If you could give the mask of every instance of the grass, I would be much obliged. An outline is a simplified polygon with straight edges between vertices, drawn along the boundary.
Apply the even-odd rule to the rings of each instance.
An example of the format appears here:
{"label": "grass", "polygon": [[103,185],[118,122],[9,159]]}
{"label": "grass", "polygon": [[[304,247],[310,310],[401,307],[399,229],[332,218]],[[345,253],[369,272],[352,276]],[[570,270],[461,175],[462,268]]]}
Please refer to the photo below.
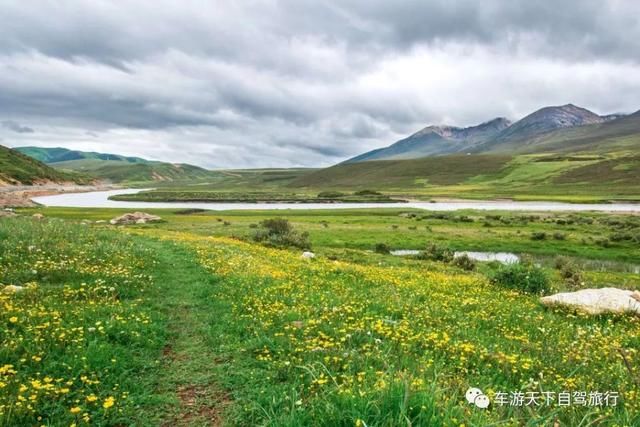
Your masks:
{"label": "grass", "polygon": [[110,200],[131,201],[164,202],[208,202],[231,203],[235,202],[254,203],[273,203],[277,202],[300,203],[333,203],[337,202],[348,203],[385,203],[402,202],[402,200],[395,199],[380,193],[367,194],[332,192],[321,193],[317,194],[262,192],[244,192],[231,191],[223,192],[215,191],[173,190],[165,189],[161,190],[143,191],[138,193],[110,196]]}
{"label": "grass", "polygon": [[[273,425],[282,426],[497,425],[548,425],[556,420],[562,425],[637,425],[640,421],[639,318],[616,315],[590,317],[576,312],[542,308],[535,295],[525,295],[490,282],[492,265],[481,264],[478,271],[466,272],[449,264],[373,253],[375,243],[384,242],[395,248],[421,248],[432,241],[454,249],[515,250],[545,255],[561,254],[633,262],[639,243],[621,239],[604,248],[594,241],[601,236],[639,231],[638,216],[590,214],[515,214],[488,212],[431,213],[393,209],[328,211],[183,212],[175,210],[156,210],[166,222],[123,228],[81,222],[113,218],[122,210],[40,208],[20,210],[24,214],[43,212],[46,219],[8,218],[0,219],[0,283],[29,286],[20,294],[0,294],[0,369],[0,426],[82,424],[84,415],[95,425]],[[500,391],[617,391],[622,397],[617,407],[601,408],[548,406],[520,408],[494,405],[487,411],[472,408],[463,398],[469,386],[479,387],[493,399]],[[302,260],[299,250],[274,249],[232,237],[246,238],[255,230],[251,225],[276,215],[288,218],[298,231],[308,231],[316,259]],[[584,270],[585,286],[640,287],[637,275],[623,272]],[[530,240],[533,232],[565,233],[565,240]],[[554,291],[564,287],[558,273],[547,267]]]}

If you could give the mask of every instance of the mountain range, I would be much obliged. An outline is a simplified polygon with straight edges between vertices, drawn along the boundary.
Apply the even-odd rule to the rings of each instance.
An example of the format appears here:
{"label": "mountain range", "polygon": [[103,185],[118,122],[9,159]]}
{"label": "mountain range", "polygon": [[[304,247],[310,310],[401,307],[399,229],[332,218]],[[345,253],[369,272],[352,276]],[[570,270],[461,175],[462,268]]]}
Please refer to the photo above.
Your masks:
{"label": "mountain range", "polygon": [[[583,130],[593,132],[615,133],[620,131],[619,126],[628,116],[621,114],[616,114],[601,116],[586,109],[570,104],[561,106],[554,106],[542,108],[513,123],[502,117],[493,119],[476,126],[463,128],[445,125],[429,126],[387,147],[373,150],[349,159],[344,163],[351,163],[375,160],[388,160],[411,159],[430,156],[464,153],[515,152],[533,152],[549,150],[549,142],[576,137],[575,129],[579,129],[578,134],[583,134]],[[638,134],[640,128],[630,130]],[[571,149],[568,146],[554,148]],[[630,116],[636,116],[639,112]]]}

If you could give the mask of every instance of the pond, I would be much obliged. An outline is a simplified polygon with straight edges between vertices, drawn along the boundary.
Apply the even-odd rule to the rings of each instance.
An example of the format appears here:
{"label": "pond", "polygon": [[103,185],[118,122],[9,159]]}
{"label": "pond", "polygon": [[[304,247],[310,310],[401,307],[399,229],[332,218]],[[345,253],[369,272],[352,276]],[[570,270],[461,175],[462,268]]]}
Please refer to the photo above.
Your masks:
{"label": "pond", "polygon": [[[460,257],[466,255],[470,258],[476,261],[486,262],[495,261],[505,264],[514,263],[519,261],[519,256],[513,253],[505,252],[489,252],[467,251],[458,251],[454,253],[454,257]],[[412,256],[417,255],[422,251],[418,250],[393,250],[389,253],[396,256]]]}

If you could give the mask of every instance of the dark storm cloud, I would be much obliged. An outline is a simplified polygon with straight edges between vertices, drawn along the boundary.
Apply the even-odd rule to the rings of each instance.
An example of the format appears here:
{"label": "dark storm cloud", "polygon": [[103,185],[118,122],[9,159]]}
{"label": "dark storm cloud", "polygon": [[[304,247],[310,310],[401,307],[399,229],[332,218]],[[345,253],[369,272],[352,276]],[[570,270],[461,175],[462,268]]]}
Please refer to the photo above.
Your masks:
{"label": "dark storm cloud", "polygon": [[[0,115],[11,119],[12,126],[2,125],[10,145],[63,144],[175,160],[192,161],[211,167],[324,165],[391,142],[426,125],[445,122],[463,126],[506,115],[514,119],[544,105],[574,102],[602,113],[637,110],[640,81],[640,2],[581,0],[555,2],[547,1],[346,0],[322,2],[303,0],[225,2],[176,1],[74,2],[15,1],[0,4]],[[30,132],[21,123],[36,123],[38,132]]]}

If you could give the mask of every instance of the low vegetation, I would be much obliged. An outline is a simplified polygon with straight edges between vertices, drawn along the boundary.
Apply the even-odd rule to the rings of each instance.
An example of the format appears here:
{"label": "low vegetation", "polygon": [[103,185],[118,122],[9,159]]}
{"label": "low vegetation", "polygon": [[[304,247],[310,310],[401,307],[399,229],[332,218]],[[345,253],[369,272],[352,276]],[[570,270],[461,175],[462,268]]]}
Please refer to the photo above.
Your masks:
{"label": "low vegetation", "polygon": [[[611,270],[602,272],[581,267],[576,253],[609,262],[635,260],[636,243],[623,238],[605,249],[587,238],[639,230],[637,217],[590,214],[539,215],[471,212],[441,215],[408,210],[278,212],[208,212],[161,211],[165,223],[133,225],[122,229],[95,222],[124,213],[116,210],[39,209],[18,211],[29,217],[0,218],[0,283],[25,287],[21,292],[0,294],[0,425],[82,425],[85,418],[96,425],[165,424],[203,425],[207,419],[232,425],[309,425],[321,420],[327,425],[521,425],[533,422],[566,425],[637,425],[640,421],[640,392],[637,377],[640,318],[618,315],[591,316],[541,306],[537,298],[542,291],[617,283],[620,287],[639,288],[637,274]],[[502,407],[494,404],[489,411],[475,410],[463,397],[468,387],[479,387],[494,400],[498,392],[527,391],[612,391],[620,393],[620,405],[596,409],[580,406]],[[453,251],[483,248],[566,255],[538,268],[531,263],[493,265],[453,256]],[[389,248],[424,248],[424,260],[382,254]],[[566,240],[531,241],[531,231],[545,231],[550,237],[557,231],[570,234]],[[301,258],[301,251],[312,243],[317,257],[311,262]],[[44,220],[31,219],[32,212],[45,212]],[[580,273],[581,284],[574,282],[569,273]],[[381,241],[379,253],[370,251]]]}

